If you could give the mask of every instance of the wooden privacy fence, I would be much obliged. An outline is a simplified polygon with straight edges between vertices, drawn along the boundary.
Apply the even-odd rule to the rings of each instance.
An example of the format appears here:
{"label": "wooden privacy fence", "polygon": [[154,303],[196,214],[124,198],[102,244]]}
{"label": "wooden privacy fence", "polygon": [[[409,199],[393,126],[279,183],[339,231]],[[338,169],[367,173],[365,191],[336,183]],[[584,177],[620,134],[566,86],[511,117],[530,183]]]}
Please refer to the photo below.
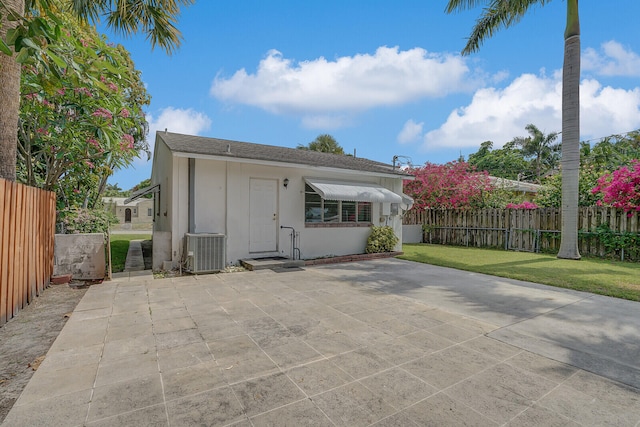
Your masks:
{"label": "wooden privacy fence", "polygon": [[[561,224],[561,210],[557,208],[540,208],[536,209],[479,209],[467,210],[445,209],[429,209],[422,211],[413,210],[406,213],[403,219],[403,225],[423,225],[423,241],[429,243],[483,247],[503,248],[509,250],[556,253],[559,249]],[[579,249],[581,254],[602,257],[611,256],[629,260],[640,260],[640,251],[639,216],[637,212],[629,216],[620,209],[601,207],[585,207],[579,209]]]}
{"label": "wooden privacy fence", "polygon": [[55,193],[0,179],[0,326],[7,322],[44,290],[49,283],[53,270],[54,237],[55,229]]}

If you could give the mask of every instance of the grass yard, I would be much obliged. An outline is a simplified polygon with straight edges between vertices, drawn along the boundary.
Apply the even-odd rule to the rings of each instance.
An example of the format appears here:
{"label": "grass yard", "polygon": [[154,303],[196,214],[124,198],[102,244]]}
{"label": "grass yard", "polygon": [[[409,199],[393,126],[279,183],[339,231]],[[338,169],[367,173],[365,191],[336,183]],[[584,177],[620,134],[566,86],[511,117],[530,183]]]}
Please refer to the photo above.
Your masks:
{"label": "grass yard", "polygon": [[151,240],[151,234],[110,234],[110,242],[112,266],[112,273],[125,271],[124,270],[130,240]]}
{"label": "grass yard", "polygon": [[424,263],[533,282],[554,286],[604,295],[636,301],[640,301],[640,264],[587,258],[577,261],[558,259],[552,255],[450,246],[422,244],[407,244],[403,246],[404,255],[397,258]]}

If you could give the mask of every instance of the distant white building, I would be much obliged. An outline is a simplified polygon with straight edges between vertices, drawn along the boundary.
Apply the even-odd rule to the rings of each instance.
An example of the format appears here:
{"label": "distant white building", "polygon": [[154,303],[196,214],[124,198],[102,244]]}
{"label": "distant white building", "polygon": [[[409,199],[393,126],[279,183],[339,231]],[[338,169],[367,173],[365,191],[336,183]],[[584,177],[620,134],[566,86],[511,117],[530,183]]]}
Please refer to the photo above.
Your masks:
{"label": "distant white building", "polygon": [[152,230],[154,215],[154,200],[147,198],[140,198],[125,204],[127,199],[123,197],[103,197],[102,199],[106,210],[114,214],[118,219],[120,223],[111,228],[126,230]]}

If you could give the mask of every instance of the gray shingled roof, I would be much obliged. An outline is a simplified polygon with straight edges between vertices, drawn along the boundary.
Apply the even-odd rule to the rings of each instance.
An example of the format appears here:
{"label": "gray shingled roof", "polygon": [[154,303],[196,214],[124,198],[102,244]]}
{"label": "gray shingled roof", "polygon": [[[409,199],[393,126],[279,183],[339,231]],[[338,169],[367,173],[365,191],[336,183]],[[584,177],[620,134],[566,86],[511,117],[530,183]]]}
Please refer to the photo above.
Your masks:
{"label": "gray shingled roof", "polygon": [[188,135],[159,131],[156,136],[164,141],[172,152],[176,152],[234,158],[279,162],[320,167],[327,167],[377,173],[391,174],[405,176],[409,176],[407,173],[397,168],[394,171],[392,165],[361,158],[344,155],[340,155],[283,147],[258,144],[206,137]]}

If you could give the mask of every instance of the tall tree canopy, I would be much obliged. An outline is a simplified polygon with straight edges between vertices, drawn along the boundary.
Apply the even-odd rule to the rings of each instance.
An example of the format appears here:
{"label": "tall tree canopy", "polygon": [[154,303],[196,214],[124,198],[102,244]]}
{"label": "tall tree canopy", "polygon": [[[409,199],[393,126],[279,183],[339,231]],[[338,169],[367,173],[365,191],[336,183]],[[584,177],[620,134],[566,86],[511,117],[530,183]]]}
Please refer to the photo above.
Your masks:
{"label": "tall tree canopy", "polygon": [[306,145],[298,144],[297,149],[316,151],[335,154],[344,154],[344,150],[335,139],[334,137],[328,134],[321,134],[313,141]]}
{"label": "tall tree canopy", "polygon": [[16,165],[17,137],[20,96],[20,77],[21,65],[40,61],[49,72],[58,77],[74,71],[83,64],[68,64],[49,48],[62,35],[59,12],[69,10],[77,17],[95,22],[104,17],[107,26],[126,35],[136,32],[143,32],[151,42],[152,47],[159,46],[168,52],[172,51],[180,44],[180,33],[175,26],[180,10],[180,6],[192,4],[195,0],[0,0],[0,83],[0,155],[0,178],[4,178],[12,181],[16,179]]}
{"label": "tall tree canopy", "polygon": [[67,64],[83,64],[76,72],[58,77],[47,71],[41,62],[23,65],[21,89],[22,97],[19,120],[18,167],[17,179],[29,185],[58,192],[58,200],[68,207],[93,207],[105,187],[107,179],[114,170],[129,165],[141,151],[149,152],[146,141],[147,125],[143,110],[150,100],[138,72],[123,47],[110,45],[104,37],[99,36],[94,27],[82,24],[69,13],[60,13],[59,17],[64,26],[61,34],[49,48],[59,58]]}
{"label": "tall tree canopy", "polygon": [[556,143],[558,136],[558,132],[552,132],[546,135],[533,124],[528,124],[525,129],[529,132],[529,137],[518,137],[513,140],[513,144],[520,147],[525,158],[531,159],[532,165],[532,171],[535,175],[537,184],[540,183],[543,172],[554,169],[557,165],[559,161],[560,144]]}
{"label": "tall tree canopy", "polygon": [[[567,0],[567,21],[564,34],[565,43],[563,71],[562,120],[562,156],[561,161],[563,173],[562,182],[562,211],[561,242],[558,257],[566,259],[580,259],[578,247],[578,189],[580,154],[580,113],[579,87],[580,71],[580,30],[578,9],[578,0]],[[507,28],[519,22],[532,6],[545,6],[551,0],[449,0],[445,11],[449,13],[470,9],[484,4],[485,8],[477,21],[465,46],[461,52],[468,55],[478,50],[483,42],[501,28]]]}

